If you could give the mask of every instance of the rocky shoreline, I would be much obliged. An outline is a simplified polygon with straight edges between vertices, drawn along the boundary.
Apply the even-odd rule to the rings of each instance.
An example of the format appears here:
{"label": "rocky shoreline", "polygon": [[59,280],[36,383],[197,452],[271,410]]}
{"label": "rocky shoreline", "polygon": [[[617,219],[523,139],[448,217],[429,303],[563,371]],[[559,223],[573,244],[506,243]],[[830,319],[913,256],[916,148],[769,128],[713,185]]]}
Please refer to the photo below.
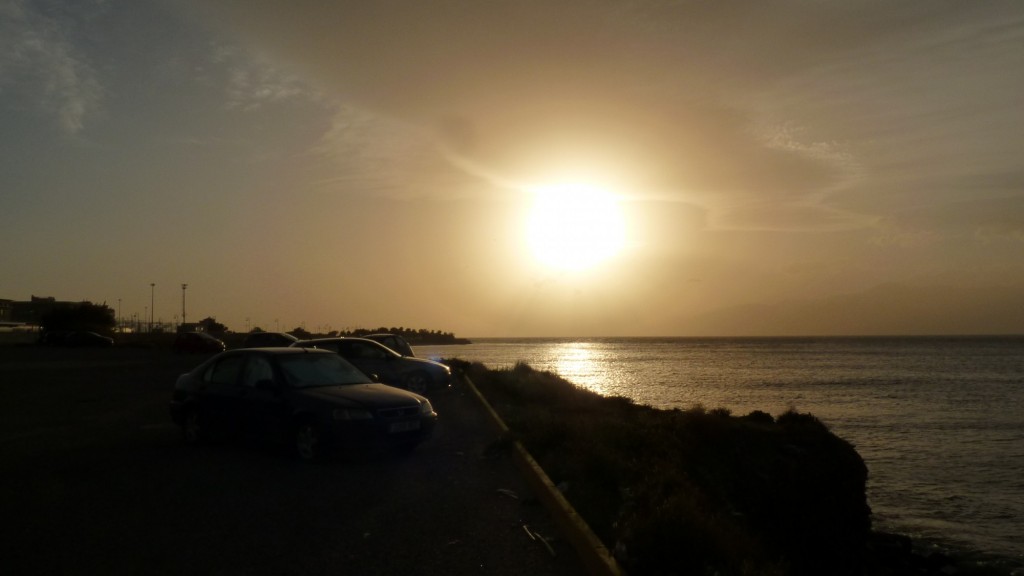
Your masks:
{"label": "rocky shoreline", "polygon": [[866,495],[867,467],[852,445],[832,433],[812,415],[788,413],[774,417],[759,411],[737,417],[722,409],[661,410],[595,394],[546,372],[538,372],[523,364],[507,370],[490,370],[479,364],[445,360],[469,376],[554,482],[567,487],[566,497],[629,574],[715,573],[722,575],[815,575],[1010,576],[1024,573],[1022,566],[1014,560],[940,550],[907,537],[873,530]]}

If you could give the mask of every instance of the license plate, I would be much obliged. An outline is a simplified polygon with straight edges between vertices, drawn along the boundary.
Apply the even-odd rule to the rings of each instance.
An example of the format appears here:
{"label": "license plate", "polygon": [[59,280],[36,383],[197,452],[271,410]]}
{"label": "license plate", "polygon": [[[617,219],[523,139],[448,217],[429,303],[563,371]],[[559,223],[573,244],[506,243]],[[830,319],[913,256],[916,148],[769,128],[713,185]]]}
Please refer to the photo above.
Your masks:
{"label": "license plate", "polygon": [[420,421],[405,421],[403,422],[395,422],[391,423],[389,429],[390,433],[397,433],[418,430],[420,429]]}

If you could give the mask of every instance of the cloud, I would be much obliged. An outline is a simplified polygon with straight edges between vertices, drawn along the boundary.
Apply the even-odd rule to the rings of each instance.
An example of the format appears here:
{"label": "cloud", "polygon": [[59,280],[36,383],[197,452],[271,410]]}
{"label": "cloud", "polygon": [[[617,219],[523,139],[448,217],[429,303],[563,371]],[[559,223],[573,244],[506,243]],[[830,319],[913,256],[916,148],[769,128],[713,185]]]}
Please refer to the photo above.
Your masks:
{"label": "cloud", "polygon": [[[440,163],[443,159],[429,135],[423,128],[352,105],[339,105],[333,114],[329,128],[322,137],[308,152],[309,156],[322,160],[321,164],[329,167],[326,173],[313,181],[314,187],[325,190],[359,191],[393,197],[415,197],[431,191],[424,189],[423,176],[431,163]],[[436,187],[438,178],[430,178],[430,182]]]}
{"label": "cloud", "polygon": [[[976,131],[977,124],[1010,109],[1004,96],[1021,87],[998,72],[1014,57],[1005,44],[1020,37],[1020,26],[1005,24],[1013,3],[998,3],[995,13],[960,3],[783,3],[607,2],[496,2],[476,3],[396,1],[366,3],[265,0],[226,0],[198,8],[211,20],[232,27],[252,44],[292,61],[342,102],[429,133],[458,167],[469,167],[497,182],[531,182],[580,174],[620,183],[636,197],[697,203],[708,209],[710,226],[735,229],[832,230],[874,226],[879,213],[869,199],[897,185],[896,157],[905,158],[909,170],[945,163],[959,141],[976,158],[993,147]],[[989,58],[978,69],[968,66],[976,53]],[[960,72],[969,73],[969,88],[953,82]],[[995,112],[975,108],[978,101],[997,104]],[[997,140],[1020,137],[1005,129]],[[936,60],[933,53],[956,57]]]}
{"label": "cloud", "polygon": [[[873,33],[852,48],[752,92],[751,102],[776,123],[797,122],[806,139],[840,143],[850,162],[835,159],[845,166],[839,188],[821,199],[831,207],[857,214],[874,215],[877,222],[885,221],[886,232],[915,243],[962,231],[942,228],[943,223],[956,226],[957,216],[940,216],[953,205],[1021,194],[1018,153],[1024,132],[1024,111],[1017,103],[1024,92],[1023,77],[1007,72],[1020,67],[1024,32],[1024,16],[1013,3],[997,2],[984,6],[959,3],[902,3],[899,10],[912,9],[912,14],[894,14],[890,25],[903,25],[902,32]],[[919,224],[903,230],[895,227],[904,224]]]}
{"label": "cloud", "polygon": [[1003,241],[1024,242],[1024,193],[1015,196],[977,197],[966,200],[952,201],[896,212],[885,219],[883,231],[889,231],[883,238],[883,243],[893,243],[903,245],[919,245],[935,243],[944,238],[957,238],[985,243]]}
{"label": "cloud", "polygon": [[221,44],[213,47],[209,68],[224,72],[226,108],[251,112],[260,110],[267,106],[292,100],[313,101],[324,101],[325,96],[300,77],[253,52],[244,52],[237,46]]}
{"label": "cloud", "polygon": [[38,3],[14,0],[0,8],[0,91],[17,106],[34,110],[49,117],[65,133],[74,135],[84,129],[87,117],[99,108],[103,95],[103,89],[92,66],[76,48],[71,32],[74,25],[73,17],[60,11],[46,10]]}

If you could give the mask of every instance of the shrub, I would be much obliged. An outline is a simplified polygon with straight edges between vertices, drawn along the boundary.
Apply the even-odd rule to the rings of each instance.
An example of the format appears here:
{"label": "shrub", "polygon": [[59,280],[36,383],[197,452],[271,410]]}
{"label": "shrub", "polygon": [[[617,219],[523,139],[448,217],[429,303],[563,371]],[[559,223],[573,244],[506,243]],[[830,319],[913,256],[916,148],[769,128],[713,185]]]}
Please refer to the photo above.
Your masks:
{"label": "shrub", "polygon": [[738,419],[726,409],[659,410],[620,398],[605,398],[548,372],[537,371],[519,362],[511,369],[493,371],[476,364],[462,367],[555,483],[569,483],[568,500],[631,574],[716,573],[721,575],[855,573],[870,525],[865,493],[866,466],[849,444],[831,433],[817,418],[791,410],[775,419],[760,410]]}

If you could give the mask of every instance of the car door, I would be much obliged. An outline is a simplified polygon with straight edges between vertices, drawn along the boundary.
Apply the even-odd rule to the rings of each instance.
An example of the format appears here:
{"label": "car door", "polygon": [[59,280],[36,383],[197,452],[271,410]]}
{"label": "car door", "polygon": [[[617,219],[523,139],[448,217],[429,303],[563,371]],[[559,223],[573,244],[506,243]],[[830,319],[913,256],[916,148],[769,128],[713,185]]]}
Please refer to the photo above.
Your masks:
{"label": "car door", "polygon": [[275,438],[281,434],[287,415],[287,409],[284,382],[278,375],[270,358],[261,354],[251,354],[248,359],[243,370],[239,390],[240,422],[246,434],[254,437]]}
{"label": "car door", "polygon": [[223,357],[211,364],[203,375],[204,386],[200,403],[200,409],[209,422],[215,427],[230,432],[237,432],[240,428],[239,416],[240,412],[239,399],[240,379],[245,360],[243,355],[231,354]]}
{"label": "car door", "polygon": [[372,341],[353,340],[341,343],[347,351],[343,353],[339,353],[366,374],[376,374],[381,382],[397,386],[401,386],[401,380],[396,372],[394,359],[399,357],[382,345]]}

